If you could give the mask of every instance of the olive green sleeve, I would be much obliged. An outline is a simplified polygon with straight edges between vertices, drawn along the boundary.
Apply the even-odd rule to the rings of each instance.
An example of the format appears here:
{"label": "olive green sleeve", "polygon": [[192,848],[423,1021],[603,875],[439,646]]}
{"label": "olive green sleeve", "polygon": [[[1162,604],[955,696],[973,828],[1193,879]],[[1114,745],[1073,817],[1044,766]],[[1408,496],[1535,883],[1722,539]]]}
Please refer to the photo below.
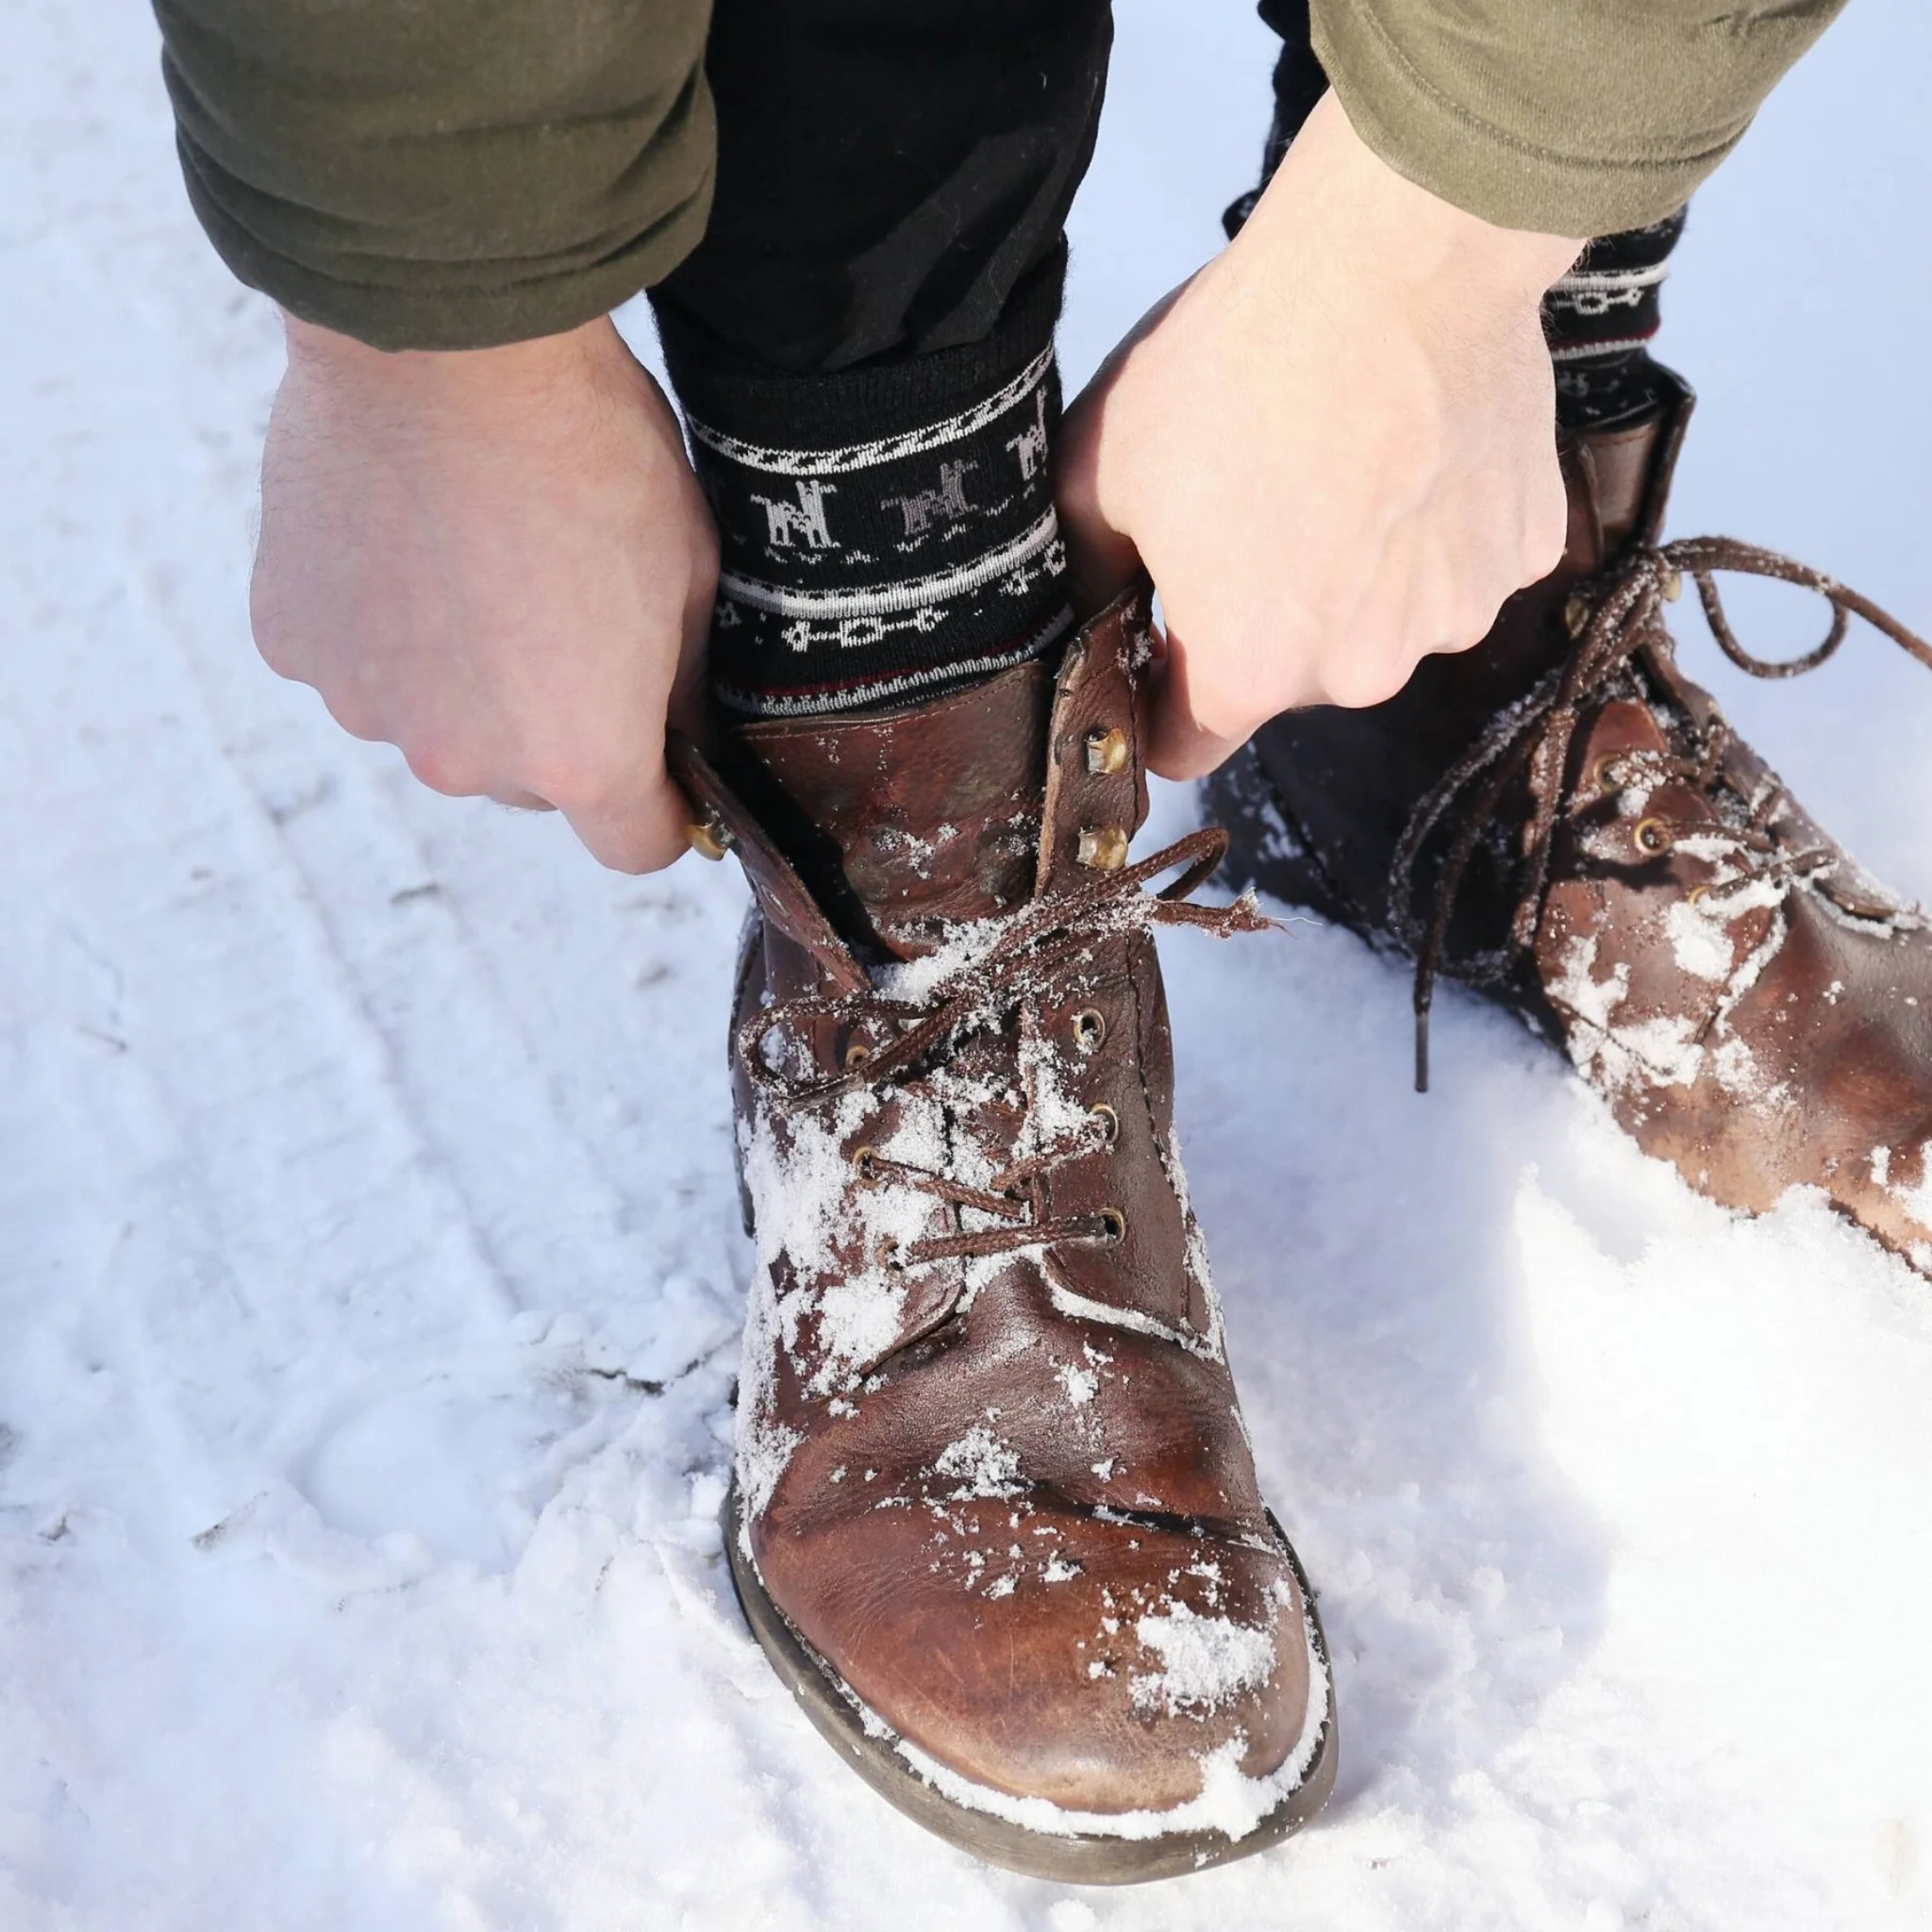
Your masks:
{"label": "olive green sleeve", "polygon": [[187,186],[196,212],[231,270],[299,316],[384,348],[471,348],[559,332],[603,313],[667,274],[699,241],[709,208],[715,152],[713,114],[702,67],[709,0],[156,0]]}
{"label": "olive green sleeve", "polygon": [[1399,173],[1451,202],[1499,225],[1585,238],[1645,225],[1675,210],[1739,142],[1765,95],[1842,8],[1845,0],[1312,0],[1311,20],[1316,52],[1357,133]]}

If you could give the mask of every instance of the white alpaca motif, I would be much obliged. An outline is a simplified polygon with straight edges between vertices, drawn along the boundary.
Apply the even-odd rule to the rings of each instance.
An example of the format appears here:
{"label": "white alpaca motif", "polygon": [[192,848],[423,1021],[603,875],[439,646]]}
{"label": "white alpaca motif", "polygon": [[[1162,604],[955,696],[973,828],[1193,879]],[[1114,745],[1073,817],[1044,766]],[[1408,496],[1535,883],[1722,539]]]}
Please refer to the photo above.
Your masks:
{"label": "white alpaca motif", "polygon": [[754,495],[752,499],[765,509],[768,522],[768,544],[774,548],[791,548],[802,541],[806,548],[815,551],[838,548],[826,525],[824,498],[837,492],[836,488],[817,480],[796,480],[797,503]]}

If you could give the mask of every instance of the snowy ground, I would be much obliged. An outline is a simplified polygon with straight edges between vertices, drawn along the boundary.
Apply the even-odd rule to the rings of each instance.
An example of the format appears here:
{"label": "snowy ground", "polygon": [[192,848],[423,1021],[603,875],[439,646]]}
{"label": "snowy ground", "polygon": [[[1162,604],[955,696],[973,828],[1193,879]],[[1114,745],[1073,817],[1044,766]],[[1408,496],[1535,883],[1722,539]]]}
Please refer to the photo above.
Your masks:
{"label": "snowy ground", "polygon": [[[1343,936],[1311,926],[1235,946],[1169,943],[1190,1151],[1267,1487],[1322,1587],[1344,1711],[1342,1782],[1321,1828],[1268,1858],[1134,1894],[1074,1893],[985,1871],[917,1833],[844,1773],[771,1679],[728,1599],[715,1532],[745,1250],[734,1225],[720,1046],[738,878],[693,863],[642,883],[600,874],[554,823],[432,798],[253,659],[242,613],[256,446],[278,358],[272,323],[207,254],[178,189],[148,19],[137,0],[12,0],[0,29],[0,407],[10,483],[0,523],[0,1925],[8,1932],[597,1932],[606,1927],[1892,1927],[1931,1918],[1932,1291],[1808,1205],[1736,1225],[1628,1150],[1572,1080],[1512,1025],[1455,998],[1439,1013],[1436,1095],[1407,1092],[1405,983]],[[1668,350],[1705,393],[1674,520],[1794,548],[1924,624],[1932,619],[1923,490],[1931,24],[1913,0],[1859,0],[1700,204],[1669,301]],[[1085,201],[1065,353],[1075,380],[1144,303],[1206,254],[1260,142],[1269,40],[1244,12],[1123,0],[1115,96]],[[1877,871],[1932,896],[1932,680],[1872,638],[1801,688],[1718,686],[1768,751]]]}

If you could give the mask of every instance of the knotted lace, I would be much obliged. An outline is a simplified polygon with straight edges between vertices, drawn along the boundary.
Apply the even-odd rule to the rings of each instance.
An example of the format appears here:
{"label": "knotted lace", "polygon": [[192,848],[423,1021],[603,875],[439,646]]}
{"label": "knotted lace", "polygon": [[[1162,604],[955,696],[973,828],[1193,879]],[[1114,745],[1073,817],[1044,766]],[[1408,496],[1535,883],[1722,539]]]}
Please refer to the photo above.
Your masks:
{"label": "knotted lace", "polygon": [[[1871,601],[1824,574],[1773,552],[1731,539],[1712,536],[1640,548],[1572,597],[1576,649],[1524,696],[1498,713],[1473,746],[1417,802],[1391,861],[1389,900],[1397,936],[1415,953],[1416,1091],[1428,1089],[1428,1017],[1451,920],[1473,857],[1515,781],[1524,781],[1531,802],[1515,905],[1503,946],[1456,962],[1457,975],[1480,986],[1503,980],[1534,943],[1557,827],[1576,791],[1567,777],[1572,743],[1587,714],[1633,659],[1647,657],[1655,666],[1671,646],[1661,607],[1677,596],[1685,575],[1695,584],[1710,629],[1724,656],[1752,676],[1777,680],[1813,671],[1837,653],[1856,614],[1932,669],[1932,647]],[[1772,578],[1818,591],[1833,608],[1830,629],[1815,649],[1790,660],[1766,660],[1752,654],[1737,639],[1714,583],[1719,571]],[[1726,780],[1723,760],[1732,734],[1721,719],[1690,729],[1693,756],[1627,755],[1657,778],[1683,777],[1705,791]],[[1783,788],[1742,800],[1748,816],[1742,841],[1759,849],[1786,878],[1805,878],[1833,861],[1829,852],[1786,852],[1771,828]],[[1427,842],[1460,806],[1425,921],[1414,915],[1416,868]]]}
{"label": "knotted lace", "polygon": [[[838,996],[808,994],[774,1003],[748,1019],[740,1032],[739,1051],[753,1081],[781,1109],[818,1106],[860,1089],[879,1090],[931,1067],[969,1035],[991,1027],[1027,998],[1060,992],[1100,942],[1160,925],[1190,925],[1222,938],[1271,927],[1250,892],[1224,906],[1197,906],[1188,896],[1219,869],[1228,840],[1219,828],[1203,828],[1136,863],[1041,899],[985,927],[987,943],[917,1001],[874,988]],[[909,1243],[889,1258],[894,1266],[994,1256],[1064,1241],[1115,1241],[1125,1232],[1121,1211],[1035,1219],[1031,1183],[1059,1165],[1091,1153],[1113,1138],[1105,1111],[1091,1116],[1091,1130],[1063,1138],[999,1169],[982,1188],[861,1148],[851,1158],[856,1186],[905,1185],[960,1208],[976,1210],[997,1224]],[[766,1042],[778,1030],[797,1039],[827,1026],[880,1043],[853,1050],[843,1070],[794,1072],[767,1058]],[[1149,883],[1178,865],[1180,875],[1158,892],[1145,891]]]}

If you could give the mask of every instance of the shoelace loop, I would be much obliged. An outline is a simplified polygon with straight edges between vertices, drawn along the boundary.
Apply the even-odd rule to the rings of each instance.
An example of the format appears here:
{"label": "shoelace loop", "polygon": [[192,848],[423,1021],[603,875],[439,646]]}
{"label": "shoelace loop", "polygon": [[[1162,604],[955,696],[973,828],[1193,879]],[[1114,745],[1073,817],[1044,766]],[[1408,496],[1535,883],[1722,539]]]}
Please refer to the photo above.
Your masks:
{"label": "shoelace loop", "polygon": [[[1728,537],[1707,537],[1640,548],[1575,593],[1589,613],[1573,653],[1525,695],[1498,713],[1475,742],[1418,802],[1397,844],[1391,867],[1389,904],[1398,938],[1415,953],[1416,1091],[1428,1091],[1428,1017],[1451,920],[1473,857],[1512,783],[1522,776],[1533,802],[1518,894],[1504,945],[1457,964],[1457,974],[1476,984],[1492,984],[1506,976],[1535,941],[1557,828],[1576,789],[1566,780],[1572,744],[1587,709],[1624,666],[1641,654],[1671,650],[1662,607],[1676,597],[1683,576],[1690,577],[1716,641],[1728,658],[1752,676],[1775,680],[1814,671],[1837,653],[1857,615],[1932,670],[1932,646],[1870,600],[1828,575],[1784,556]],[[1783,581],[1822,594],[1834,613],[1826,637],[1811,651],[1787,661],[1759,658],[1738,641],[1714,580],[1724,572]],[[1458,801],[1467,800],[1437,878],[1427,921],[1414,918],[1415,872],[1425,845]],[[1720,782],[1728,729],[1721,724],[1710,733],[1696,759],[1662,759],[1668,775],[1688,777],[1703,790]],[[1782,791],[1748,802],[1752,830],[1771,844],[1769,825]],[[1817,853],[1781,855],[1780,863],[1793,880],[1808,876],[1830,858]]]}

